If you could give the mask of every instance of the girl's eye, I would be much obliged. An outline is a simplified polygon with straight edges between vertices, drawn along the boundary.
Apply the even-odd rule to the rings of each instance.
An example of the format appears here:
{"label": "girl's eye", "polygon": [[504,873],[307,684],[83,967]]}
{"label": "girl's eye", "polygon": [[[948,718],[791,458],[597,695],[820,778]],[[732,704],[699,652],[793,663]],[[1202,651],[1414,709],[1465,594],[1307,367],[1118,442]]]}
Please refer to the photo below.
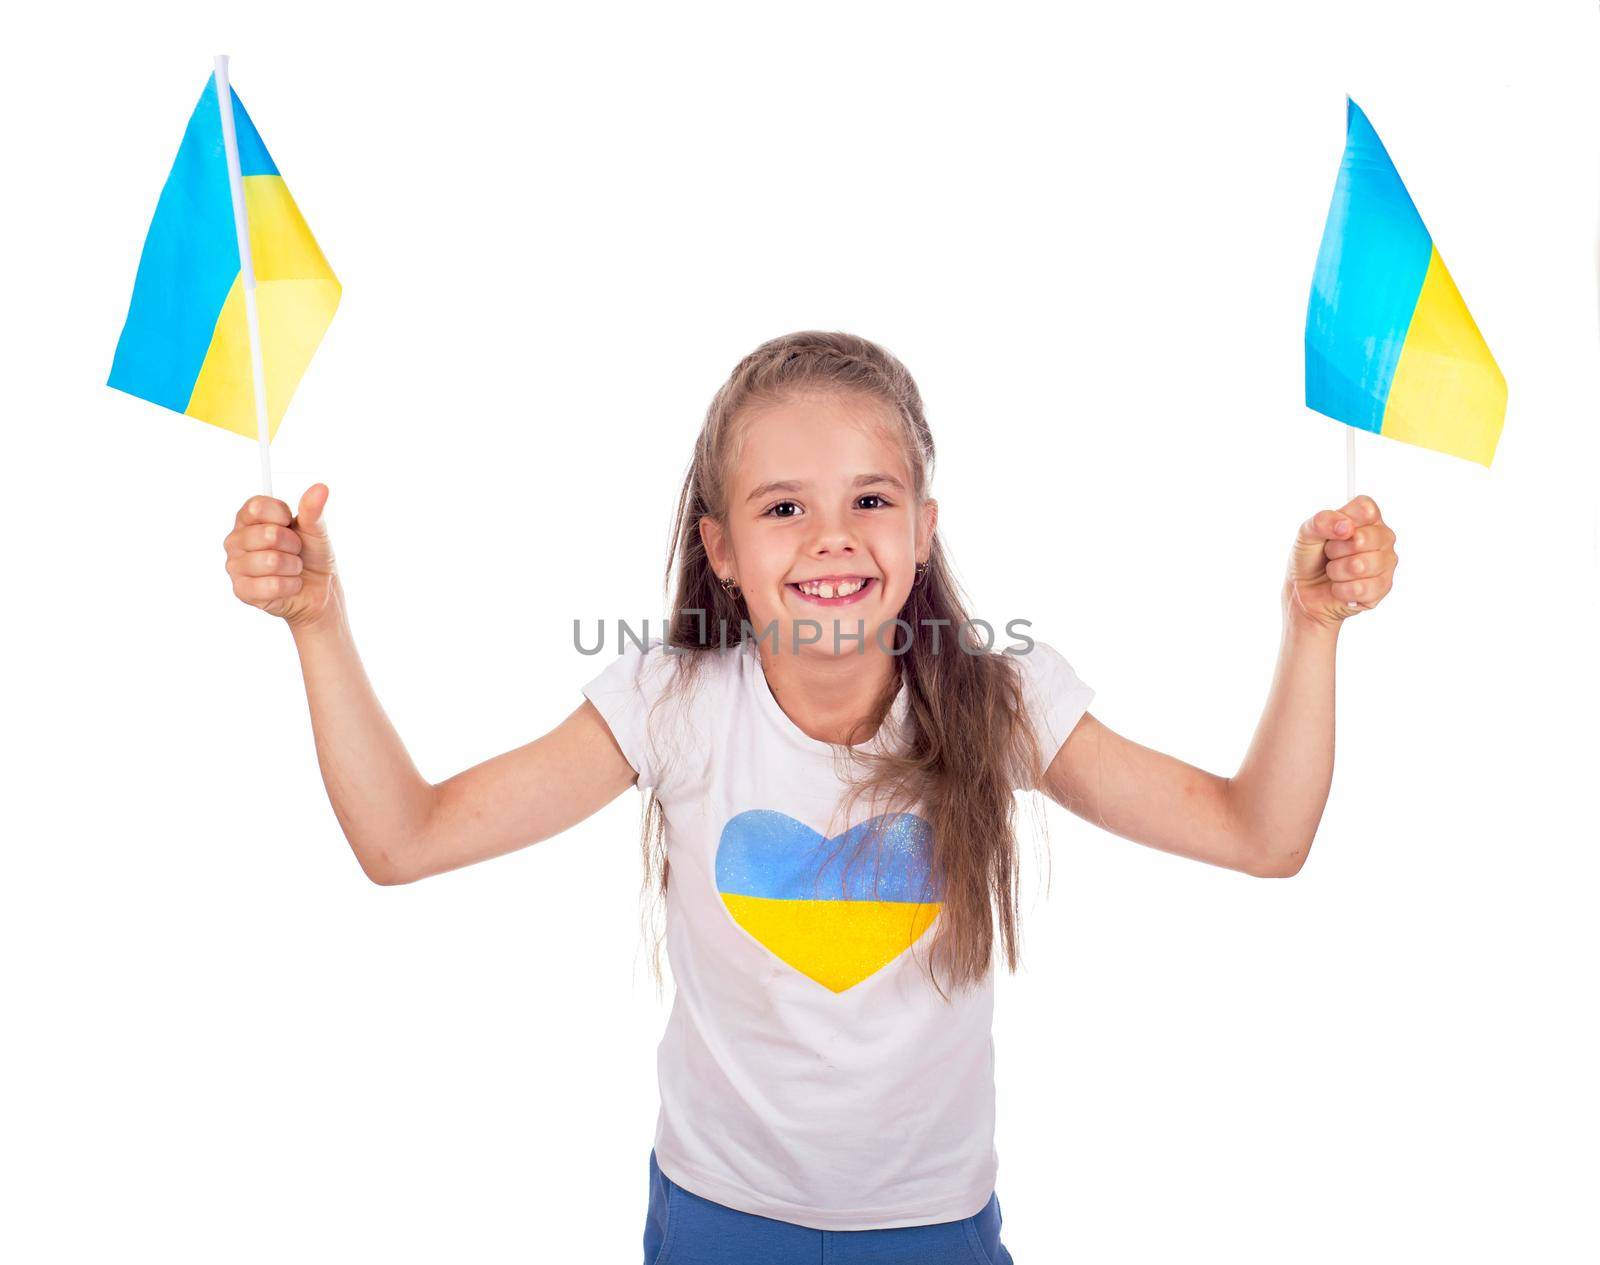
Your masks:
{"label": "girl's eye", "polygon": [[[792,506],[798,509],[797,503],[792,501],[784,501],[776,504],[764,512],[763,516],[786,517],[793,517],[793,514],[778,514],[778,510],[785,506]],[[864,494],[859,500],[881,502],[884,507],[889,503],[879,494]],[[878,506],[870,506],[866,508],[878,508]]]}

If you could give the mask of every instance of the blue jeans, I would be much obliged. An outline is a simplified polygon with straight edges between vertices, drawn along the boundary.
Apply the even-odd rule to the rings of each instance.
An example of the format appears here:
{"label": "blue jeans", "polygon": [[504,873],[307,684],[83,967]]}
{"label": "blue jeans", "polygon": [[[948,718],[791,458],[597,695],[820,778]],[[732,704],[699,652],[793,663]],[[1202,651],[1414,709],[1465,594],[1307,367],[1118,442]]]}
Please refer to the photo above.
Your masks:
{"label": "blue jeans", "polygon": [[1014,1265],[1012,1257],[1000,1241],[1001,1215],[997,1193],[979,1213],[963,1220],[899,1228],[846,1231],[820,1230],[736,1210],[691,1193],[664,1176],[651,1149],[649,1162],[650,1194],[643,1244],[645,1265]]}

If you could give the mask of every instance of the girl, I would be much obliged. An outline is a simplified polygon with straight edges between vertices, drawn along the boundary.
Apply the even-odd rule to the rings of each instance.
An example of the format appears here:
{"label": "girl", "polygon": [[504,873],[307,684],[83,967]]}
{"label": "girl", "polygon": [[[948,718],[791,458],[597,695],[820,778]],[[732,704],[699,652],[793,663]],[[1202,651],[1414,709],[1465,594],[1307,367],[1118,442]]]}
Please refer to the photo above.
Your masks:
{"label": "girl", "polygon": [[1304,863],[1326,801],[1333,762],[1335,645],[1343,620],[1380,602],[1392,585],[1395,537],[1366,496],[1301,525],[1283,587],[1283,636],[1269,700],[1238,774],[1221,778],[1119,736],[1086,711],[1093,693],[1056,649],[1030,638],[996,651],[951,576],[930,491],[935,449],[915,382],[881,346],[843,333],[806,331],[768,341],[740,362],[711,403],[680,498],[671,546],[677,577],[664,640],[627,639],[583,689],[586,700],[549,734],[434,785],[419,775],[373,693],[355,651],[323,512],[329,489],[313,484],[294,514],[276,498],[250,497],[224,543],[236,596],[288,622],[301,658],[321,768],[336,815],[365,873],[378,884],[407,883],[540,842],[584,820],[633,784],[643,793],[646,885],[666,900],[666,943],[677,991],[657,1057],[661,1104],[650,1161],[644,1263],[1011,1262],[1000,1238],[991,1028],[995,923],[1008,970],[1017,968],[1016,791],[1037,789],[1100,827],[1137,842],[1260,877],[1294,875]]}

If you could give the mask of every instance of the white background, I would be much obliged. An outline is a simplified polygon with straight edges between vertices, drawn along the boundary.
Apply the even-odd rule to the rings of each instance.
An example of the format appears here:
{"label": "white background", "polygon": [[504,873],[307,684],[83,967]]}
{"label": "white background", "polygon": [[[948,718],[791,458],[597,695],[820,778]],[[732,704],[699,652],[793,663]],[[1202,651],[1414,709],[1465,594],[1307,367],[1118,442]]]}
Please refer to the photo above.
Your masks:
{"label": "white background", "polygon": [[255,444],[105,387],[150,214],[216,51],[233,54],[233,81],[345,288],[342,305],[273,445],[278,495],[329,482],[329,516],[364,664],[420,770],[434,782],[553,728],[603,665],[572,650],[572,619],[659,617],[668,519],[707,402],[731,366],[761,340],[796,328],[843,328],[882,341],[918,376],[940,451],[941,532],[980,615],[1029,618],[1099,692],[1093,711],[1117,730],[1217,772],[1232,773],[1250,737],[1277,651],[1279,575],[1297,524],[1345,498],[1344,428],[1303,408],[1301,347],[1309,280],[1342,148],[1346,91],[1369,112],[1510,384],[1510,407],[1493,469],[1362,435],[1358,480],[1397,529],[1402,560],[1393,596],[1341,635],[1338,770],[1317,844],[1299,877],[1261,881],[1123,842],[1049,805],[1051,889],[1030,859],[1022,975],[1001,977],[997,1033],[1003,1237],[1018,1262],[1595,1261],[1596,670],[1600,99],[1596,6],[1361,3],[1054,7],[901,5],[437,6],[408,13],[300,4],[61,12],[4,41],[6,281],[0,304],[7,443],[3,1120],[0,1254],[13,1261],[639,1261],[661,1024],[638,929],[637,793],[539,847],[399,889],[365,880],[327,803],[288,631],[231,596],[221,540],[258,482]]}

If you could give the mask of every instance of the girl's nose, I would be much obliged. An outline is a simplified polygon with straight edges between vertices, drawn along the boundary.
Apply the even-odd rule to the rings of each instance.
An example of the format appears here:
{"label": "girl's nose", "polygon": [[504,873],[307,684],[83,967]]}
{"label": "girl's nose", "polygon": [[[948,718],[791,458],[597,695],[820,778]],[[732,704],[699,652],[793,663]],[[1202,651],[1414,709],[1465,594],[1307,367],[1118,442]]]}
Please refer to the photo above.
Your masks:
{"label": "girl's nose", "polygon": [[810,544],[810,553],[814,556],[825,554],[854,553],[857,544],[853,530],[847,523],[837,520],[831,521],[824,519],[818,523]]}
{"label": "girl's nose", "polygon": [[810,552],[813,557],[828,556],[853,556],[856,551],[854,539],[848,532],[820,533],[812,542]]}

